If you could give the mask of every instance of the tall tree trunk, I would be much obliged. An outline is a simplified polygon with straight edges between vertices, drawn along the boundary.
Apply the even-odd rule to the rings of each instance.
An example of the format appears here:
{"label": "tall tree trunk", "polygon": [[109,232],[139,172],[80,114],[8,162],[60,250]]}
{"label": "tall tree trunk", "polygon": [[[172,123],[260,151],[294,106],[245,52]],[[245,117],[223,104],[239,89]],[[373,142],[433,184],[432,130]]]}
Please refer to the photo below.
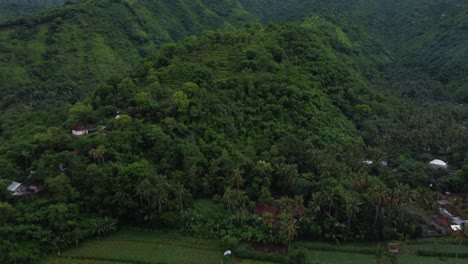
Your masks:
{"label": "tall tree trunk", "polygon": [[380,211],[380,206],[376,206],[376,211],[375,218],[373,226],[373,228],[374,230],[377,222],[377,221]]}

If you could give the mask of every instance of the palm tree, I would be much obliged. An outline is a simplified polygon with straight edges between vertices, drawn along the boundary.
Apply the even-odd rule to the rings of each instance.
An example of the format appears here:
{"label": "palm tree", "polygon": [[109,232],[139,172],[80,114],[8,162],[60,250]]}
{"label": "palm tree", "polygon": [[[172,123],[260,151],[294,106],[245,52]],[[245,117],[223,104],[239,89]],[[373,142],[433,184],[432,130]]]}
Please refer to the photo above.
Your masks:
{"label": "palm tree", "polygon": [[191,195],[188,191],[184,186],[184,185],[179,182],[177,182],[174,186],[174,194],[179,203],[179,210],[182,211],[184,210],[184,202],[190,201],[191,197]]}
{"label": "palm tree", "polygon": [[356,214],[360,211],[360,206],[362,203],[359,198],[356,194],[346,194],[344,198],[345,198],[345,211],[348,218],[348,232],[350,229],[352,218],[354,218]]}
{"label": "palm tree", "polygon": [[405,184],[406,185],[399,185],[400,190],[401,194],[401,202],[402,204],[407,206],[411,205],[415,202],[416,196],[415,191],[410,188],[409,185]]}
{"label": "palm tree", "polygon": [[151,204],[151,197],[153,192],[153,188],[154,188],[150,181],[147,179],[145,179],[139,183],[135,188],[135,195],[139,197],[140,199],[140,205],[143,206],[143,199],[145,199],[147,203],[147,204]]}
{"label": "palm tree", "polygon": [[274,220],[274,216],[273,214],[269,212],[265,212],[262,217],[262,222],[267,226],[270,231],[273,229]]}
{"label": "palm tree", "polygon": [[171,191],[172,187],[165,176],[159,175],[157,175],[153,178],[155,182],[154,184],[155,186],[153,196],[154,194],[155,199],[156,200],[152,203],[157,206],[158,210],[158,213],[161,214],[164,206],[168,203],[169,199],[169,192]]}
{"label": "palm tree", "polygon": [[451,205],[454,211],[455,215],[459,216],[462,208],[463,207],[463,203],[461,199],[457,197],[454,197],[451,202]]}
{"label": "palm tree", "polygon": [[232,174],[229,179],[229,182],[230,186],[234,187],[238,190],[240,189],[240,185],[241,187],[244,183],[245,182],[243,178],[242,177],[242,171],[237,167],[232,173]]}
{"label": "palm tree", "polygon": [[105,162],[104,155],[106,152],[105,146],[101,145],[96,148],[89,151],[89,155],[95,162],[99,162],[100,161],[103,165]]}
{"label": "palm tree", "polygon": [[279,217],[279,231],[280,235],[285,242],[289,244],[298,234],[298,230],[297,221],[292,214],[289,214],[285,212],[282,212]]}
{"label": "palm tree", "polygon": [[232,210],[235,206],[236,203],[233,191],[230,187],[226,187],[224,194],[222,198],[222,200],[225,206],[228,208],[231,213],[232,211]]}
{"label": "palm tree", "polygon": [[388,195],[386,186],[381,182],[377,181],[370,187],[368,195],[369,194],[370,199],[374,204],[376,208],[375,221],[374,219],[373,229],[375,229],[376,224],[382,208],[386,200]]}

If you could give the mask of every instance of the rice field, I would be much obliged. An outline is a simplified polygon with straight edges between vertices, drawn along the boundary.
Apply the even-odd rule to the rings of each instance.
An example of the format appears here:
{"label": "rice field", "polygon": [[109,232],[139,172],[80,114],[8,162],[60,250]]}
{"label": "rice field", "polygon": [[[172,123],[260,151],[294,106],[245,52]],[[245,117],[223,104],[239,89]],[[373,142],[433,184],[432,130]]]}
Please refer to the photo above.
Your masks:
{"label": "rice field", "polygon": [[[188,237],[173,232],[161,231],[127,230],[122,230],[106,238],[89,241],[84,243],[77,247],[67,250],[60,256],[49,258],[45,264],[197,264],[201,263],[206,264],[273,264],[268,262],[243,259],[227,258],[223,256],[224,248],[219,245],[218,241]],[[309,263],[319,264],[349,264],[376,263],[377,260],[373,250],[377,245],[369,244],[352,244],[340,245],[315,242],[292,243],[291,252],[299,248],[303,249]],[[468,263],[468,259],[464,258],[455,259],[451,258],[417,256],[417,250],[426,250],[456,252],[468,252],[468,245],[463,243],[460,247],[456,244],[442,240],[440,241],[417,241],[406,246],[403,253],[395,255],[397,263],[404,264],[457,264]]]}

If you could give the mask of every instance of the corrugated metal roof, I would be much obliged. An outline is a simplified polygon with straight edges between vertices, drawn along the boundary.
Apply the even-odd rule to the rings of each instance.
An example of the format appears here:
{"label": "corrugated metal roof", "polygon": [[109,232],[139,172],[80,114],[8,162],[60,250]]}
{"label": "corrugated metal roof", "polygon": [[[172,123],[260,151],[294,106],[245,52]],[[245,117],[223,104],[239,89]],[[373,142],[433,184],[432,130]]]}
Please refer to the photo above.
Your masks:
{"label": "corrugated metal roof", "polygon": [[15,192],[21,185],[22,184],[17,182],[13,182],[7,187],[8,191],[13,192]]}

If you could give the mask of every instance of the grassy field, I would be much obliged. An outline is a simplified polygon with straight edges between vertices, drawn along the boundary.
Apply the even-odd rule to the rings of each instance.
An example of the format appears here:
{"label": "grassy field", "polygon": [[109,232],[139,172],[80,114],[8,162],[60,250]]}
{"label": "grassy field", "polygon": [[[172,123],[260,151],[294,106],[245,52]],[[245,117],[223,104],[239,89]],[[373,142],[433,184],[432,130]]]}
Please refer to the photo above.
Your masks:
{"label": "grassy field", "polygon": [[82,258],[87,257],[91,258],[132,263],[181,263],[194,264],[198,263],[217,264],[223,260],[223,250],[216,245],[213,241],[184,237],[177,234],[171,234],[164,232],[151,232],[143,231],[127,230],[119,232],[112,236],[104,239],[90,241],[82,244],[82,245],[64,252],[63,256],[74,258]]}
{"label": "grassy field", "polygon": [[[177,233],[162,231],[122,230],[104,239],[88,241],[77,247],[66,251],[59,257],[50,258],[45,264],[141,264],[145,263],[152,264],[164,263],[171,264],[196,264],[201,263],[212,264],[232,264],[236,263],[251,264],[270,264],[265,262],[251,260],[227,259],[223,257],[224,248],[220,246],[217,241],[183,236]],[[376,246],[372,244],[352,244],[340,245],[315,242],[292,243],[291,252],[299,248],[303,248],[309,263],[334,264],[376,263],[376,257],[374,253]],[[432,240],[428,241],[415,241],[406,246],[403,253],[396,255],[397,263],[406,264],[442,264],[446,263],[455,264],[468,263],[468,259],[459,258],[457,263],[454,258],[425,257],[416,255],[417,250],[425,250],[455,252],[459,249],[451,240]],[[463,243],[459,252],[468,252],[468,245]],[[357,251],[361,253],[351,253]]]}
{"label": "grassy field", "polygon": [[122,262],[103,261],[99,260],[86,260],[67,258],[60,258],[56,257],[58,258],[52,258],[46,263],[51,264],[122,264]]}
{"label": "grassy field", "polygon": [[[331,264],[348,264],[371,263],[376,263],[376,257],[372,255],[361,254],[340,252],[317,251],[308,250],[306,253],[307,258],[310,263]],[[402,264],[441,264],[448,263],[453,264],[457,263],[457,264],[467,263],[467,259],[460,259],[456,263],[454,258],[446,258],[424,257],[412,255],[403,254],[401,255],[397,255],[397,263]]]}
{"label": "grassy field", "polygon": [[[366,253],[366,251],[375,251],[377,246],[370,244],[349,244],[341,245],[320,243],[318,242],[307,242],[305,243],[297,243],[299,248],[304,248],[308,261],[312,263],[329,264],[341,264],[376,263],[376,256],[371,253]],[[417,255],[417,250],[429,250],[437,252],[457,252],[458,249],[461,252],[468,252],[468,245],[464,244],[460,247],[451,240],[442,240],[414,241],[406,246],[402,253],[395,255],[398,264],[442,264],[446,263],[457,264],[468,263],[466,258],[460,258],[457,262],[454,258],[426,257]],[[361,253],[350,253],[353,251],[361,251]]]}

